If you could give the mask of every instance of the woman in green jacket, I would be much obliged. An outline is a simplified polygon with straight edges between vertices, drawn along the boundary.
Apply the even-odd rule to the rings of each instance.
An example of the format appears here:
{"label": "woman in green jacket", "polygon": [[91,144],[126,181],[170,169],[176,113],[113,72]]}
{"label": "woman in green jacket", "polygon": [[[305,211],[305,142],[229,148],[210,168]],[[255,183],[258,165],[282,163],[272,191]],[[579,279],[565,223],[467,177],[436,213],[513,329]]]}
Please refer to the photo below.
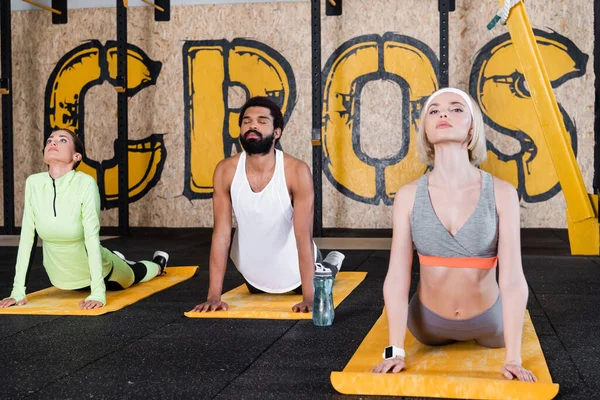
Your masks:
{"label": "woman in green jacket", "polygon": [[111,252],[100,245],[99,233],[100,227],[100,199],[97,183],[90,175],[74,171],[81,161],[84,153],[83,144],[74,133],[66,129],[57,129],[48,137],[44,150],[44,161],[48,166],[48,171],[29,176],[26,182],[23,218],[12,294],[0,302],[0,308],[26,304],[25,279],[32,257],[36,232],[43,241],[43,265],[53,285],[59,289],[70,290],[90,288],[91,294],[79,303],[82,309],[94,309],[106,305],[106,290],[123,290],[136,283],[150,280],[164,272],[169,255],[161,250],[155,253],[152,261],[130,262],[119,252]]}

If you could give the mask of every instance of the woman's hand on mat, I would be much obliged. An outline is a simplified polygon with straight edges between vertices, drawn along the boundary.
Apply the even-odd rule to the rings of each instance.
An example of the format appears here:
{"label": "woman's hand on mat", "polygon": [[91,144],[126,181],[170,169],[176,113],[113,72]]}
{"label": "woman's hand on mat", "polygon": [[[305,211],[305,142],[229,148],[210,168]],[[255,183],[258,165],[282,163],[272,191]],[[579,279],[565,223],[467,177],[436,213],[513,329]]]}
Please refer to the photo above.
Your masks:
{"label": "woman's hand on mat", "polygon": [[79,304],[81,309],[85,309],[86,310],[99,308],[103,307],[103,303],[98,301],[92,300],[87,300],[89,301],[82,300]]}
{"label": "woman's hand on mat", "polygon": [[394,358],[382,361],[373,368],[372,372],[377,373],[385,373],[390,372],[397,373],[404,369],[406,365],[403,357],[396,357]]}
{"label": "woman's hand on mat", "polygon": [[516,377],[519,381],[528,382],[537,382],[537,379],[534,374],[530,371],[517,364],[510,363],[506,363],[501,371],[505,378],[511,380]]}
{"label": "woman's hand on mat", "polygon": [[0,302],[0,308],[7,308],[15,305],[20,306],[27,304],[27,300],[28,299],[24,298],[22,300],[17,303],[15,299],[13,298],[6,298],[1,301]]}
{"label": "woman's hand on mat", "polygon": [[190,311],[195,312],[205,312],[222,310],[225,311],[228,309],[228,304],[220,300],[208,300],[204,303],[202,303],[194,307],[195,308]]}
{"label": "woman's hand on mat", "polygon": [[300,312],[304,313],[311,312],[312,310],[313,301],[312,300],[308,301],[304,300],[303,301],[297,304],[292,307],[293,312]]}

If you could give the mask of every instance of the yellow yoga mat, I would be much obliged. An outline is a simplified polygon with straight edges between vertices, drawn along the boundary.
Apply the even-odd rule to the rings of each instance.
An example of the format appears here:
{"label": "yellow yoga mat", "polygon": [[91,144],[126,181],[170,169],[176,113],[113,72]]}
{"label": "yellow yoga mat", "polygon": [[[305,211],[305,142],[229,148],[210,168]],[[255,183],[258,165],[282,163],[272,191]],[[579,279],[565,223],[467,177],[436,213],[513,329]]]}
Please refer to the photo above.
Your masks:
{"label": "yellow yoga mat", "polygon": [[95,316],[118,310],[160,291],[175,285],[192,277],[198,267],[192,266],[166,268],[167,273],[146,282],[140,283],[121,291],[106,291],[107,305],[98,309],[82,310],[78,303],[90,294],[86,291],[67,291],[52,287],[35,292],[27,295],[28,303],[23,306],[15,306],[7,308],[0,308],[0,314],[23,314],[46,315],[72,315]]}
{"label": "yellow yoga mat", "polygon": [[407,365],[406,369],[397,374],[376,374],[370,372],[374,366],[382,360],[383,349],[388,345],[388,330],[387,319],[384,312],[374,325],[342,372],[331,372],[331,383],[339,393],[348,394],[481,399],[551,399],[558,394],[559,385],[553,383],[538,339],[528,313],[526,314],[523,335],[522,354],[523,366],[533,372],[538,381],[533,383],[506,380],[500,373],[505,357],[505,349],[490,349],[479,346],[474,341],[462,342],[444,346],[432,347],[421,344],[407,330],[405,345]]}
{"label": "yellow yoga mat", "polygon": [[[192,318],[234,318],[257,319],[286,319],[291,320],[312,319],[312,313],[297,313],[292,311],[292,307],[296,304],[302,301],[302,296],[295,294],[250,294],[245,284],[225,293],[222,297],[222,301],[226,302],[229,306],[227,311],[203,312],[186,312],[185,316]],[[333,290],[333,295],[335,308],[363,281],[367,274],[366,272],[339,272],[335,279]]]}

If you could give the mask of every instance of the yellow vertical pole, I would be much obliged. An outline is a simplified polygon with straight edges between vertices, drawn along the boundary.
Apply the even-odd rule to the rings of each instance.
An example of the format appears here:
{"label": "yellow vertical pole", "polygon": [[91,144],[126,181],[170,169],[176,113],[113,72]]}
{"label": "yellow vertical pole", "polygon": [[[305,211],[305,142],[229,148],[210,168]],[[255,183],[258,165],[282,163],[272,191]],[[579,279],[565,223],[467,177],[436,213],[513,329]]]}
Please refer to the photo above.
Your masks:
{"label": "yellow vertical pole", "polygon": [[[567,204],[567,218],[571,253],[581,255],[598,255],[600,251],[600,230],[598,222],[598,196],[588,194],[576,159],[569,142],[569,138],[538,47],[522,0],[512,8],[506,23],[517,55],[522,65],[524,74],[544,136],[547,145]],[[505,0],[499,0],[501,7]]]}

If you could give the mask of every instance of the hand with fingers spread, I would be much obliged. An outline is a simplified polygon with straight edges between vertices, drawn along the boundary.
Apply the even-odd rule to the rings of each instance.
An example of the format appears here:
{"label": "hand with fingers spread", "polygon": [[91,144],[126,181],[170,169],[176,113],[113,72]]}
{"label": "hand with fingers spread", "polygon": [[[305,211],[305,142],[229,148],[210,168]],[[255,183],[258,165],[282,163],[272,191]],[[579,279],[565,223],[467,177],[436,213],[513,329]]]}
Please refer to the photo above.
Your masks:
{"label": "hand with fingers spread", "polygon": [[24,305],[27,303],[27,299],[25,298],[18,302],[13,298],[6,298],[1,301],[0,302],[0,308],[7,308],[15,305],[20,306]]}
{"label": "hand with fingers spread", "polygon": [[394,373],[398,373],[403,370],[406,366],[404,358],[398,356],[393,358],[384,360],[375,366],[372,371],[374,373],[386,373],[390,372]]}
{"label": "hand with fingers spread", "polygon": [[196,306],[190,311],[195,312],[208,312],[221,310],[226,311],[228,308],[228,304],[220,300],[207,300],[207,301]]}
{"label": "hand with fingers spread", "polygon": [[511,380],[516,378],[520,381],[525,382],[537,382],[537,379],[534,374],[530,371],[524,368],[519,363],[515,363],[509,362],[511,363],[505,363],[504,367],[502,368],[501,372],[505,378]]}
{"label": "hand with fingers spread", "polygon": [[312,300],[310,301],[303,300],[303,301],[293,306],[292,309],[294,312],[298,312],[305,313],[312,312],[312,308],[313,302]]}
{"label": "hand with fingers spread", "polygon": [[103,302],[92,300],[82,300],[79,304],[80,308],[86,310],[88,310],[100,308],[104,306]]}

